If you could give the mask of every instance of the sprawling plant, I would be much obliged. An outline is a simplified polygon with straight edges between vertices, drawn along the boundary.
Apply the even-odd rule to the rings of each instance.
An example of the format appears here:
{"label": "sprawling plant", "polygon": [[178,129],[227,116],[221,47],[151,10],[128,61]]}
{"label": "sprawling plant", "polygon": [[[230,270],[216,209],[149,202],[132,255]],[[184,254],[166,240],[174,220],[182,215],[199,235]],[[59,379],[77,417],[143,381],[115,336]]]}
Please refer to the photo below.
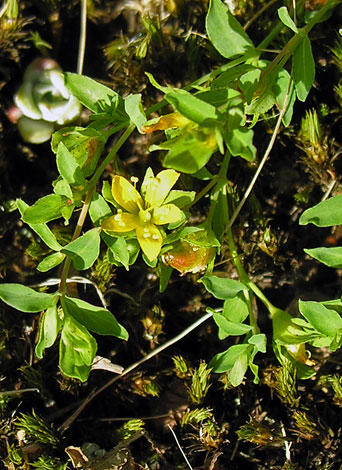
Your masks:
{"label": "sprawling plant", "polygon": [[[330,15],[339,0],[328,0],[318,11],[305,11],[301,2],[295,16],[285,6],[278,9],[279,23],[260,45],[255,45],[222,0],[211,0],[206,18],[206,31],[211,44],[227,62],[185,88],[162,87],[152,75],[147,74],[151,84],[164,94],[163,101],[148,109],[144,109],[140,94],[131,94],[123,98],[113,90],[85,76],[69,73],[64,74],[64,87],[93,113],[88,127],[73,126],[60,129],[52,135],[52,149],[55,154],[59,176],[53,183],[53,191],[29,207],[21,198],[16,201],[22,218],[50,249],[51,253],[39,263],[37,270],[46,272],[62,264],[60,282],[56,293],[42,293],[20,284],[1,284],[0,297],[9,305],[24,312],[43,312],[36,352],[38,357],[59,338],[61,371],[66,375],[86,381],[96,355],[97,343],[91,333],[114,336],[127,341],[128,333],[108,309],[92,305],[68,294],[66,287],[71,263],[77,271],[88,270],[99,257],[101,244],[107,250],[110,262],[127,270],[135,263],[140,252],[147,265],[155,268],[160,278],[160,291],[166,290],[173,267],[183,274],[189,272],[206,272],[200,281],[210,294],[223,302],[221,308],[209,309],[206,318],[212,316],[218,327],[219,338],[226,341],[228,347],[213,358],[210,365],[215,372],[228,372],[229,383],[235,387],[242,382],[248,368],[252,370],[255,382],[259,381],[255,355],[266,351],[266,335],[260,331],[253,310],[253,302],[256,297],[265,305],[273,320],[273,347],[279,362],[292,360],[302,378],[313,375],[312,362],[307,356],[305,344],[328,345],[332,350],[341,346],[341,301],[324,303],[300,302],[300,310],[304,318],[295,319],[288,313],[272,305],[255,283],[250,280],[241,262],[235,246],[231,228],[254,183],[231,215],[231,188],[228,177],[231,158],[236,157],[251,162],[256,158],[253,127],[257,121],[268,113],[276,119],[276,125],[268,147],[256,173],[255,181],[270,152],[280,126],[290,125],[295,100],[305,101],[314,82],[315,68],[309,35],[312,28]],[[120,148],[135,129],[142,134],[162,130],[166,134],[163,141],[150,147],[150,151],[164,151],[163,165],[166,169],[157,174],[149,167],[140,185],[136,177],[129,179],[118,173],[113,175],[111,184],[105,181],[98,191],[98,183],[109,162],[118,169]],[[223,243],[228,244],[240,280],[218,277],[213,270],[215,257]],[[72,240],[64,245],[59,244],[48,223],[61,218],[67,225],[75,211],[79,214]],[[285,26],[293,36],[271,62],[261,58],[264,50]],[[188,223],[191,210],[204,195],[209,195],[210,205],[205,221],[195,226]],[[198,193],[177,189],[179,174],[186,174],[203,182],[203,189]],[[303,215],[302,223],[318,221],[321,226],[324,211],[340,211],[340,200],[327,201],[322,212]],[[340,253],[309,250],[313,256],[333,266]],[[217,174],[211,173],[206,166],[214,154],[219,164]],[[108,139],[114,135],[119,136],[107,156],[102,154]],[[173,113],[161,114],[165,103],[173,107]],[[342,222],[339,217],[329,219],[328,225]],[[159,112],[160,117],[149,119],[152,112]]]}

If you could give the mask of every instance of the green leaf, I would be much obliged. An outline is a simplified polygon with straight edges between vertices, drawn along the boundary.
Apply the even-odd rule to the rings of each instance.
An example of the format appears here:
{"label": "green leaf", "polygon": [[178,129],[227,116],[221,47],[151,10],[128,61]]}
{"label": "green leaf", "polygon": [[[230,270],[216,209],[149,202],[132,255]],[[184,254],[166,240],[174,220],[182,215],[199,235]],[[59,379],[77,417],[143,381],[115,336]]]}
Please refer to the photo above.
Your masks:
{"label": "green leaf", "polygon": [[284,6],[277,10],[279,18],[283,24],[292,30],[293,32],[298,33],[298,30],[294,22],[290,16],[288,11],[286,7]]}
{"label": "green leaf", "polygon": [[77,298],[65,297],[63,304],[63,309],[65,305],[69,314],[81,324],[85,326],[88,330],[101,335],[105,335],[114,336],[124,340],[128,340],[128,331],[120,324],[119,324],[115,317],[109,310],[95,306]]}
{"label": "green leaf", "polygon": [[0,299],[12,307],[22,312],[33,313],[42,311],[52,306],[56,301],[56,295],[37,292],[30,288],[20,284],[2,283],[4,284],[0,284]]}
{"label": "green leaf", "polygon": [[223,310],[223,314],[227,320],[238,323],[242,322],[248,317],[249,313],[248,306],[243,291],[241,291],[237,293],[236,292],[235,296],[224,301]]}
{"label": "green leaf", "polygon": [[99,225],[100,224],[102,220],[111,216],[112,214],[111,210],[109,206],[105,200],[99,193],[95,192],[94,192],[89,208],[89,214],[92,221],[95,225]]}
{"label": "green leaf", "polygon": [[72,155],[81,169],[84,177],[91,175],[94,171],[105,144],[106,140],[103,134],[92,128],[74,127],[67,127],[55,132],[52,137],[51,146],[54,153],[58,152],[59,145],[62,141],[63,144]]}
{"label": "green leaf", "polygon": [[109,104],[118,102],[119,96],[116,92],[88,77],[73,73],[64,73],[65,81],[65,85],[80,102],[86,107],[95,113],[103,111],[100,104],[102,101]]}
{"label": "green leaf", "polygon": [[106,237],[106,234],[102,234],[105,235],[105,240],[107,244],[110,249],[115,261],[119,263],[124,266],[127,271],[129,270],[130,259],[130,255],[128,249],[127,243],[124,237],[120,237],[116,238],[112,237]]}
{"label": "green leaf", "polygon": [[54,189],[53,188],[54,193],[60,196],[63,196],[72,201],[74,197],[74,195],[70,185],[62,176],[60,176],[55,180],[54,180],[52,184]]}
{"label": "green leaf", "polygon": [[100,244],[100,228],[93,228],[64,247],[61,251],[70,257],[76,270],[84,270],[90,268],[99,256]]}
{"label": "green leaf", "polygon": [[239,80],[239,87],[243,93],[245,97],[246,102],[249,104],[257,87],[259,82],[259,78],[262,71],[258,68],[253,68],[255,69],[250,70],[242,75]]}
{"label": "green leaf", "polygon": [[173,270],[173,268],[164,264],[165,263],[160,263],[159,268],[159,290],[162,294],[166,289]]}
{"label": "green leaf", "polygon": [[[123,238],[126,244],[127,250],[129,257],[128,266],[129,266],[135,263],[140,251],[140,246],[137,239],[127,239],[123,237],[113,237],[109,235],[102,231],[101,236],[104,241],[109,249],[108,254],[110,263],[111,263],[117,266],[125,266],[120,260],[121,259],[126,262],[125,254],[123,250],[125,249],[122,241],[116,245],[118,239]],[[128,271],[128,267],[126,268]]]}
{"label": "green leaf", "polygon": [[60,341],[60,354],[59,361],[61,370],[66,376],[78,379],[84,382],[88,379],[92,364],[96,354],[97,348],[97,343],[93,337],[83,325],[78,322],[64,311],[65,317],[64,325],[62,329]]}
{"label": "green leaf", "polygon": [[300,101],[305,101],[310,90],[314,82],[315,74],[315,64],[314,59],[312,54],[311,43],[308,37],[306,35],[295,50],[293,56],[292,63],[293,71],[293,75],[297,96]]}
{"label": "green leaf", "polygon": [[298,304],[300,312],[309,323],[319,332],[325,335],[333,338],[342,328],[342,319],[340,315],[335,311],[326,307],[321,303],[313,301],[303,301],[299,300]]}
{"label": "green leaf", "polygon": [[284,105],[286,96],[288,95],[287,102],[287,108],[283,117],[282,121],[285,127],[288,127],[292,119],[293,113],[293,107],[296,100],[296,96],[295,89],[292,78],[288,72],[284,69],[281,69],[278,74],[276,79],[274,88],[275,94],[276,104],[279,110],[282,111]]}
{"label": "green leaf", "polygon": [[55,194],[51,194],[41,198],[32,205],[25,209],[22,219],[25,222],[29,224],[42,224],[62,217],[62,210],[68,203],[68,199],[62,196]]}
{"label": "green leaf", "polygon": [[211,42],[221,55],[226,58],[231,58],[239,55],[250,54],[255,50],[252,42],[238,21],[231,13],[226,5],[220,0],[211,0],[206,18],[206,31]]}
{"label": "green leaf", "polygon": [[46,257],[38,264],[37,269],[38,271],[42,272],[46,272],[62,263],[65,258],[66,255],[60,252],[56,252],[51,254]]}
{"label": "green leaf", "polygon": [[82,171],[79,165],[74,157],[70,151],[67,148],[62,141],[58,145],[57,150],[57,154],[56,161],[58,170],[61,175],[69,184],[78,186],[85,185],[85,179]]}
{"label": "green leaf", "polygon": [[251,346],[248,344],[240,344],[231,346],[228,350],[221,353],[216,354],[209,363],[209,367],[213,369],[214,372],[219,373],[223,373],[232,369],[235,363],[240,355],[245,353]]}
{"label": "green leaf", "polygon": [[213,313],[213,318],[219,329],[218,336],[220,340],[224,339],[229,336],[240,336],[245,334],[252,330],[252,326],[242,323],[238,323],[232,322],[226,319],[225,316],[219,313]]}
{"label": "green leaf", "polygon": [[35,349],[36,356],[40,359],[42,358],[45,349],[51,347],[54,343],[57,337],[58,333],[60,329],[61,323],[58,313],[57,305],[56,304],[47,309],[43,314],[40,326],[39,335],[39,339]]}
{"label": "green leaf", "polygon": [[239,386],[242,382],[247,371],[248,367],[249,358],[248,355],[248,351],[245,351],[238,356],[232,368],[229,373],[229,381],[233,387],[235,387]]}
{"label": "green leaf", "polygon": [[[243,75],[247,72],[252,71],[250,70],[255,70],[255,66],[250,64],[241,64],[224,71],[212,82],[211,87],[213,89],[219,88],[223,88],[227,89],[227,87],[231,86],[233,87],[236,81]],[[237,91],[229,88],[229,93]]]}
{"label": "green leaf", "polygon": [[311,208],[307,209],[302,215],[299,220],[299,224],[304,225],[311,223],[317,226],[322,227],[327,227],[342,224],[342,195],[338,195],[333,197],[319,203]]}
{"label": "green leaf", "polygon": [[252,336],[248,339],[248,343],[254,345],[256,350],[256,352],[266,353],[267,339],[265,334],[259,333],[261,334],[256,334]]}
{"label": "green leaf", "polygon": [[293,322],[293,317],[287,312],[280,309],[276,309],[272,316],[273,332],[273,340],[280,344],[299,344],[304,343],[318,336],[312,333],[313,332],[308,332],[302,329]]}
{"label": "green leaf", "polygon": [[200,99],[183,89],[174,89],[165,95],[165,98],[177,111],[188,119],[202,126],[210,126],[217,125],[221,117],[214,106]]}
{"label": "green leaf", "polygon": [[167,204],[172,203],[179,207],[180,208],[187,206],[193,202],[195,198],[197,192],[193,191],[173,190],[171,190],[164,202],[164,204]]}
{"label": "green leaf", "polygon": [[146,117],[141,101],[141,94],[130,94],[125,98],[124,102],[125,110],[128,115],[130,119],[136,126],[139,132],[146,122],[147,121]]}
{"label": "green leaf", "polygon": [[183,173],[187,173],[191,174],[196,172],[206,165],[217,148],[215,132],[207,128],[195,128],[197,129],[192,128],[185,128],[182,134],[158,145],[154,145],[150,147],[150,151],[157,150],[169,150],[163,161],[164,167],[174,169]]}
{"label": "green leaf", "polygon": [[[42,223],[40,224],[28,224],[30,227],[41,239],[49,248],[55,251],[59,251],[62,247],[57,241],[54,235],[46,224]],[[21,215],[21,217],[29,206],[22,200],[17,198],[16,203],[18,208]]]}
{"label": "green leaf", "polygon": [[236,296],[240,292],[247,290],[246,286],[240,282],[235,280],[226,278],[221,278],[213,275],[211,276],[206,276],[201,278],[198,282],[202,282],[207,291],[212,294],[215,298],[223,300],[230,299]]}
{"label": "green leaf", "polygon": [[342,247],[318,247],[320,248],[308,249],[304,249],[305,253],[316,259],[322,263],[333,268],[342,268]]}
{"label": "green leaf", "polygon": [[336,311],[340,314],[342,314],[342,298],[337,298],[339,299],[328,300],[330,301],[325,301],[321,302],[322,304],[328,308],[332,309]]}
{"label": "green leaf", "polygon": [[238,127],[230,131],[227,132],[226,144],[230,151],[233,156],[239,156],[243,158],[248,161],[254,161],[256,154],[256,148],[253,143],[254,134],[252,130],[245,127]]}

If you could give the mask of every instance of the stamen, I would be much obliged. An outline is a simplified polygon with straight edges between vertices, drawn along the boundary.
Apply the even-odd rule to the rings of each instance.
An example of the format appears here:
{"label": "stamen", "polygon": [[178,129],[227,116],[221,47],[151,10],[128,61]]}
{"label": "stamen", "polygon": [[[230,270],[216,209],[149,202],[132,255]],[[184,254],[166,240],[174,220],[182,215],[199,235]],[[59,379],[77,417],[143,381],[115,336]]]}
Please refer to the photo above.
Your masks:
{"label": "stamen", "polygon": [[130,178],[130,180],[133,184],[134,188],[136,188],[136,185],[139,180],[137,177],[133,176]]}
{"label": "stamen", "polygon": [[157,240],[161,239],[159,238],[161,237],[157,234],[153,234],[152,237],[152,239]]}

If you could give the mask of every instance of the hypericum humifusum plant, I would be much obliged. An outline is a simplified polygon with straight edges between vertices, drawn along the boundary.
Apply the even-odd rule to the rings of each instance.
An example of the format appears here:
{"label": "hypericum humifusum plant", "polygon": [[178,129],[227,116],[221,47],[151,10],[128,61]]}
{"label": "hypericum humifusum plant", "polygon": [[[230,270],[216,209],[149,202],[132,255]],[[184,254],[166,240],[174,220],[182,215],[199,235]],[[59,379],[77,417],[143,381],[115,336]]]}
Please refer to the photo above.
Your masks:
{"label": "hypericum humifusum plant", "polygon": [[[229,385],[238,386],[243,381],[248,368],[252,370],[255,382],[259,381],[255,355],[266,351],[267,336],[260,331],[254,312],[255,298],[264,304],[272,318],[274,351],[280,361],[291,361],[296,367],[300,377],[309,377],[314,373],[304,345],[328,344],[333,350],[341,345],[341,303],[315,305],[301,302],[300,309],[306,320],[293,318],[290,314],[274,306],[248,277],[236,249],[231,228],[251,190],[271,150],[281,124],[289,126],[295,100],[305,101],[314,82],[315,68],[309,36],[311,29],[329,16],[340,0],[329,0],[317,11],[305,11],[301,1],[295,15],[284,6],[278,9],[279,22],[257,47],[222,0],[211,0],[206,18],[207,37],[225,63],[184,88],[162,87],[152,75],[148,73],[149,80],[164,96],[163,102],[144,110],[140,94],[130,94],[123,99],[118,93],[88,77],[71,73],[64,74],[64,83],[57,79],[62,99],[66,90],[93,113],[88,127],[70,126],[53,133],[51,144],[60,176],[53,182],[53,191],[29,207],[21,198],[16,202],[22,218],[50,249],[50,254],[39,263],[38,271],[46,272],[62,264],[59,286],[55,292],[43,293],[19,284],[1,284],[0,298],[9,305],[24,312],[43,312],[36,353],[39,358],[59,338],[61,372],[84,381],[88,378],[96,354],[97,344],[91,333],[114,336],[127,341],[128,333],[107,308],[95,306],[68,294],[67,282],[71,265],[78,271],[87,270],[97,261],[101,250],[107,250],[109,262],[128,271],[142,250],[144,262],[159,274],[161,291],[166,290],[173,267],[182,273],[206,272],[200,281],[208,292],[223,302],[221,308],[209,309],[204,319],[213,316],[220,337],[227,344],[222,352],[216,354],[209,365],[213,372],[227,372]],[[112,175],[111,183],[104,181],[101,192],[97,185],[109,163],[118,169],[119,151],[135,129],[141,133],[165,131],[164,141],[150,147],[150,151],[165,152],[162,162],[165,169],[157,174],[149,167],[138,192],[136,178],[129,180],[118,174]],[[264,115],[276,117],[276,124],[271,139],[250,186],[232,214],[229,166],[232,157],[240,157],[248,162],[255,160],[257,149],[254,143],[254,124]],[[214,260],[223,242],[228,246],[240,280],[218,277],[214,270]],[[78,217],[72,241],[61,246],[48,224],[59,219],[67,225],[76,210]],[[293,36],[272,61],[263,60],[262,53],[285,27]],[[197,226],[188,225],[188,217],[193,207],[203,196],[208,196],[209,210],[204,222]],[[181,173],[203,182],[199,193],[174,189]],[[108,154],[102,155],[106,143],[113,134],[118,137]],[[173,107],[173,112],[163,115],[161,111],[165,103]],[[206,167],[214,153],[218,164]],[[83,232],[88,214],[92,227]],[[148,120],[153,112],[160,112],[159,117]],[[329,321],[320,319],[321,311]]]}

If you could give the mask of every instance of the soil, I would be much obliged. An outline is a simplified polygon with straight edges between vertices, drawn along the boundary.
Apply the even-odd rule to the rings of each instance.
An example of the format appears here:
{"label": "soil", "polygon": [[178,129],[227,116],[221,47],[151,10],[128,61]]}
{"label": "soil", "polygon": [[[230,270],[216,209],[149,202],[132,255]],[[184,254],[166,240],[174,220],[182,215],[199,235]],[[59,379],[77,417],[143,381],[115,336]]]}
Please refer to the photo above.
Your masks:
{"label": "soil", "polygon": [[[34,354],[39,321],[38,314],[24,314],[0,304],[0,468],[73,468],[72,464],[95,470],[174,469],[239,470],[336,470],[342,468],[341,417],[342,393],[335,392],[324,377],[340,375],[342,351],[311,350],[317,373],[309,380],[298,380],[294,369],[282,370],[273,352],[270,339],[266,353],[258,357],[260,384],[254,384],[252,373],[248,372],[242,385],[235,388],[227,386],[225,375],[211,373],[208,392],[196,403],[189,392],[194,371],[226,347],[217,337],[217,328],[210,319],[184,338],[109,385],[115,375],[110,371],[94,370],[85,383],[63,377],[58,369],[58,345],[51,347],[39,362]],[[296,315],[298,299],[322,300],[341,297],[341,271],[326,267],[305,255],[303,248],[340,245],[342,236],[338,229],[319,229],[311,225],[300,226],[297,221],[304,210],[320,201],[330,186],[332,171],[337,179],[331,194],[341,192],[341,104],[336,91],[341,76],[330,48],[335,47],[342,14],[340,5],[331,17],[315,29],[311,36],[316,68],[315,84],[306,103],[296,103],[292,125],[281,130],[269,159],[248,202],[232,228],[245,270],[275,305]],[[32,286],[58,276],[58,272],[38,273],[36,267],[44,253],[35,236],[21,220],[17,210],[12,210],[15,199],[21,197],[29,204],[51,192],[51,184],[58,174],[50,143],[36,145],[24,143],[7,114],[26,67],[35,58],[45,54],[55,59],[65,71],[76,71],[80,22],[80,4],[76,1],[23,0],[20,4],[19,19],[14,27],[10,20],[0,28],[0,216],[0,280]],[[180,87],[210,71],[222,61],[205,39],[204,22],[208,4],[205,0],[161,2],[156,0],[115,2],[101,0],[88,2],[87,38],[83,73],[110,86],[121,94],[140,93],[146,108],[161,98],[149,84],[145,72],[151,72],[159,83]],[[97,337],[100,355],[126,368],[181,332],[217,304],[198,281],[202,274],[172,275],[168,288],[160,294],[156,272],[140,259],[128,272],[123,268],[93,269],[81,274],[102,287],[109,308],[131,334],[128,343],[108,337]],[[162,166],[157,156],[147,153],[153,137],[134,134],[121,150],[120,157],[126,170],[141,177],[149,165],[158,170]],[[313,160],[299,135],[301,120],[310,108],[319,112],[325,146],[323,163]],[[33,434],[20,435],[17,419],[34,413],[56,432],[56,443],[48,443]],[[232,185],[241,197],[258,165],[233,158],[230,172]],[[145,34],[141,17],[161,18],[161,40],[148,46],[146,57],[137,58],[137,48]],[[260,42],[271,26],[281,2],[276,2],[247,30],[255,43]],[[254,130],[259,159],[263,154],[274,126],[273,119],[256,124]],[[246,2],[236,10],[243,25],[264,5],[264,1]],[[221,275],[238,279],[226,246],[222,248],[222,262],[214,271]],[[271,339],[271,320],[262,305],[255,304],[259,327]],[[130,419],[142,419],[143,433],[135,422],[137,434],[126,443],[121,427]],[[103,456],[93,454],[88,461],[78,449],[86,443],[94,443],[109,453]],[[91,286],[78,286],[77,296],[100,306],[96,290]],[[186,424],[185,413],[203,410],[208,414],[195,424]],[[52,47],[40,52],[29,37],[35,32]],[[175,369],[176,357],[184,359],[189,368],[183,375]],[[205,201],[192,216],[197,222],[204,218],[206,208]],[[278,49],[290,38],[284,33],[273,46]],[[198,190],[198,184],[184,178],[184,188]],[[196,45],[191,45],[190,31],[198,33]],[[69,237],[72,229],[64,226],[64,236]],[[121,48],[114,49],[114,41],[120,42]],[[110,167],[102,178],[109,179]]]}

